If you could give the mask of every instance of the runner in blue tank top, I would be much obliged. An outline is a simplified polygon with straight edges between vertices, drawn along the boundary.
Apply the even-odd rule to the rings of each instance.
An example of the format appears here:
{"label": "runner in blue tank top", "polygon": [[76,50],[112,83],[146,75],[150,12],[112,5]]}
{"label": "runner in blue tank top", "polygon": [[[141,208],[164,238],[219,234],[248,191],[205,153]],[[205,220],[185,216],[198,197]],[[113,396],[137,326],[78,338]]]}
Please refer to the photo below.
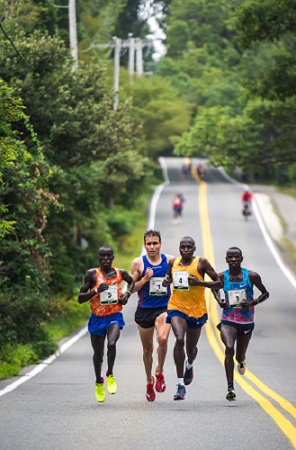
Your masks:
{"label": "runner in blue tank top", "polygon": [[[144,246],[146,251],[146,255],[134,259],[131,268],[131,273],[135,282],[135,286],[133,292],[138,292],[138,305],[135,314],[135,321],[138,325],[139,333],[143,349],[143,358],[147,380],[146,393],[146,399],[149,401],[154,401],[156,397],[155,389],[158,392],[165,392],[166,386],[163,371],[164,363],[167,351],[167,343],[170,329],[170,325],[166,323],[167,309],[167,304],[170,296],[170,292],[169,288],[161,286],[167,271],[168,263],[174,256],[160,253],[162,243],[160,232],[153,230],[147,230],[144,235]],[[156,332],[158,346],[157,350],[158,362],[155,371],[155,378],[152,374],[154,329]]]}
{"label": "runner in blue tank top", "polygon": [[[221,323],[217,326],[221,334],[221,339],[225,346],[225,359],[224,363],[228,387],[226,399],[230,401],[236,400],[236,395],[233,382],[234,374],[234,355],[236,356],[238,372],[243,375],[246,369],[246,353],[252,334],[254,327],[254,306],[259,304],[269,298],[269,294],[262,282],[259,274],[255,272],[241,267],[243,259],[242,251],[236,247],[230,247],[226,253],[226,259],[229,269],[218,274],[223,286],[224,295],[221,299],[219,291],[212,291],[222,310]],[[254,299],[253,286],[255,286],[261,293],[258,298]],[[234,349],[236,343],[236,351]]]}

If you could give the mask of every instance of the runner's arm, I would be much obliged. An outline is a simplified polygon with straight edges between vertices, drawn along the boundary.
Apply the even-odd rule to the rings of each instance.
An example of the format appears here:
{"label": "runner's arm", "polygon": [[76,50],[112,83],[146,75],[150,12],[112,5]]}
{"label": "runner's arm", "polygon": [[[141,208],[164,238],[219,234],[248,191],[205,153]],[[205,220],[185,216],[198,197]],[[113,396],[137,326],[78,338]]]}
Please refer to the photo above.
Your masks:
{"label": "runner's arm", "polygon": [[254,306],[260,303],[261,303],[269,298],[269,293],[266,288],[263,284],[260,275],[257,273],[252,271],[248,271],[249,273],[249,278],[251,282],[261,293],[257,298],[253,300],[253,304]]}
{"label": "runner's arm", "polygon": [[120,302],[122,304],[126,304],[129,298],[130,297],[135,284],[134,280],[130,274],[126,271],[124,270],[120,270],[123,279],[127,284],[127,289],[125,293],[121,295]]}
{"label": "runner's arm", "polygon": [[200,280],[196,277],[190,276],[189,279],[189,284],[192,285],[207,287],[209,288],[218,290],[222,288],[222,283],[217,273],[206,258],[200,257],[198,262],[197,269],[199,273],[203,276],[206,274],[213,280],[211,281]]}
{"label": "runner's arm", "polygon": [[92,298],[92,297],[98,293],[108,289],[108,285],[105,283],[101,283],[97,289],[93,289],[94,285],[96,284],[96,280],[95,269],[91,269],[86,273],[84,283],[81,287],[80,292],[78,296],[78,302],[81,304],[86,302]]}
{"label": "runner's arm", "polygon": [[150,280],[153,275],[153,270],[150,268],[147,269],[144,276],[140,279],[144,267],[143,264],[143,259],[140,257],[135,259],[132,263],[131,270],[131,274],[135,283],[134,288],[133,286],[132,292],[136,292],[140,290],[146,283],[150,281]]}
{"label": "runner's arm", "polygon": [[[225,293],[222,299],[221,297],[221,293],[220,289],[211,289],[212,293],[220,307],[223,308],[226,306]],[[219,273],[218,276],[222,284],[221,289],[223,289],[224,285],[224,273],[222,272],[223,273]],[[224,291],[223,292],[224,294]]]}
{"label": "runner's arm", "polygon": [[168,267],[166,275],[162,284],[163,287],[167,287],[168,285],[172,283],[172,268],[175,260],[174,256],[173,258],[169,260],[168,265]]}

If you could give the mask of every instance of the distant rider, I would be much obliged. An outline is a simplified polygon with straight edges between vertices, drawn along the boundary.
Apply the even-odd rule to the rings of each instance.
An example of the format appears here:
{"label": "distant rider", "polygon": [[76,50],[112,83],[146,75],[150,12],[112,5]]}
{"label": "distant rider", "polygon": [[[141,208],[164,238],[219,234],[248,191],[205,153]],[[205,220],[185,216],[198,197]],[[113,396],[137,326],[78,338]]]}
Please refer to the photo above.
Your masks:
{"label": "distant rider", "polygon": [[252,198],[253,197],[251,192],[246,188],[242,195],[241,199],[243,203],[243,210],[242,212],[244,216],[247,216],[251,214],[252,212],[251,208]]}

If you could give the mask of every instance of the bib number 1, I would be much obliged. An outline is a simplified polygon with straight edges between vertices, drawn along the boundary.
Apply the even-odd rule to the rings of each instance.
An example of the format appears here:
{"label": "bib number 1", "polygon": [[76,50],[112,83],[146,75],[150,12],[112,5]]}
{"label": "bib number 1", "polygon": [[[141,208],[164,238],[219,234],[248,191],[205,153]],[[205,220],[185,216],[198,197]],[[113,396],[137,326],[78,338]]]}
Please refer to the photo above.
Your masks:
{"label": "bib number 1", "polygon": [[164,277],[152,277],[150,280],[149,293],[150,295],[155,296],[162,296],[167,294],[167,288],[162,286],[162,283],[164,279]]}

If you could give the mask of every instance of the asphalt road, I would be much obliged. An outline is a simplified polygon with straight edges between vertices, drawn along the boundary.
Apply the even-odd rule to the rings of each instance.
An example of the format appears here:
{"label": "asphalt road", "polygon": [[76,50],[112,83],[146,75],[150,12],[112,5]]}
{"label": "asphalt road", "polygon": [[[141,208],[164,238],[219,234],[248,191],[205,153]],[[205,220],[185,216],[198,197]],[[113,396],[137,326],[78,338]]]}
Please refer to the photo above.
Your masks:
{"label": "asphalt road", "polygon": [[[118,344],[115,371],[118,387],[117,395],[108,395],[103,405],[96,402],[94,394],[94,379],[90,341],[87,333],[59,357],[48,364],[47,368],[12,391],[0,396],[0,450],[86,450],[119,448],[123,450],[151,449],[168,450],[172,449],[239,450],[286,450],[296,448],[296,393],[295,322],[296,316],[295,289],[282,273],[265,242],[255,216],[246,222],[241,215],[241,186],[231,183],[215,168],[207,169],[204,183],[200,184],[193,179],[182,181],[180,174],[182,160],[177,158],[165,158],[164,163],[167,168],[168,180],[152,203],[153,214],[149,223],[162,232],[164,252],[177,255],[180,237],[190,234],[196,241],[197,253],[207,257],[218,271],[226,270],[225,253],[229,246],[240,246],[244,255],[244,266],[259,273],[271,294],[269,300],[256,307],[255,328],[247,356],[247,370],[245,376],[235,375],[237,402],[226,401],[226,382],[223,364],[223,350],[216,328],[220,313],[214,300],[208,295],[209,320],[203,330],[199,345],[199,353],[195,365],[195,378],[188,388],[185,401],[173,402],[176,386],[176,378],[172,352],[175,338],[171,332],[165,371],[168,390],[158,395],[154,404],[145,400],[145,379],[140,341],[133,317],[136,306],[136,295],[132,296],[124,311],[126,324]],[[182,223],[174,224],[172,218],[172,197],[180,191],[186,199]]]}

